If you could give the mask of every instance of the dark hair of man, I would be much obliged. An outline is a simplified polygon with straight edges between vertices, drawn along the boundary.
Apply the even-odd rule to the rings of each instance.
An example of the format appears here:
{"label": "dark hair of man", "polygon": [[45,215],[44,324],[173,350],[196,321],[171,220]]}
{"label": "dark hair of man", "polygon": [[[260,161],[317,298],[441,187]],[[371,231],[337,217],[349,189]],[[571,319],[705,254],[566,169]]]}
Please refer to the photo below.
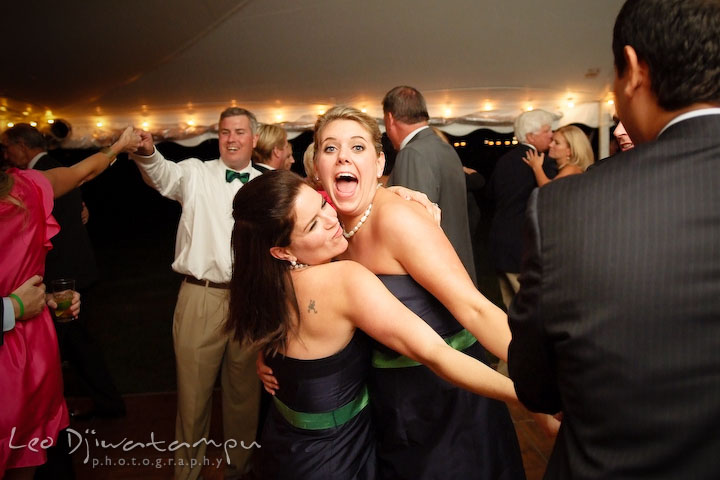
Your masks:
{"label": "dark hair of man", "polygon": [[29,124],[24,123],[20,123],[6,130],[3,134],[4,137],[9,144],[15,144],[22,143],[27,147],[33,149],[38,149],[47,150],[47,144],[43,135],[34,127]]}
{"label": "dark hair of man", "polygon": [[389,91],[385,96],[382,102],[384,113],[391,113],[395,119],[407,124],[413,124],[429,120],[426,103],[424,98],[418,90],[409,86],[398,86]]}
{"label": "dark hair of man", "polygon": [[277,259],[269,253],[273,246],[284,247],[289,246],[295,221],[294,204],[301,187],[307,185],[303,179],[290,171],[277,170],[267,172],[249,182],[238,191],[233,202],[233,215],[235,223],[232,235],[232,246],[234,263],[230,288],[229,313],[226,330],[232,334],[235,340],[269,350],[272,354],[285,350],[288,334],[293,328],[293,319],[299,321],[299,309],[290,273],[289,262]]}
{"label": "dark hair of man", "polygon": [[657,98],[659,106],[667,111],[679,110],[696,103],[720,103],[720,3],[716,0],[628,0],[623,6],[616,20],[613,36],[613,50],[615,66],[620,77],[624,74],[626,67],[623,51],[624,46],[629,45],[636,51],[638,58],[649,66],[651,87]]}
{"label": "dark hair of man", "polygon": [[228,107],[221,113],[219,121],[220,123],[225,118],[229,117],[238,116],[245,116],[249,119],[251,126],[252,134],[255,135],[258,131],[258,123],[256,118],[254,114],[248,110],[240,107]]}

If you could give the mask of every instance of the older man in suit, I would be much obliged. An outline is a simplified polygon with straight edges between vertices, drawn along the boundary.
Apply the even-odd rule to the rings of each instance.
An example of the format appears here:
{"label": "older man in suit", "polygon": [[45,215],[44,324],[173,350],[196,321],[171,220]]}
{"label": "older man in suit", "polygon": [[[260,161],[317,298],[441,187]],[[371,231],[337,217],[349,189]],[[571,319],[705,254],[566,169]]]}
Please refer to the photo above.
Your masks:
{"label": "older man in suit", "polygon": [[477,284],[468,216],[465,174],[459,157],[452,146],[441,140],[428,126],[429,117],[425,101],[422,95],[417,89],[407,86],[398,86],[388,92],[382,102],[387,135],[398,154],[387,184],[405,187],[425,193],[431,201],[439,205],[442,212],[441,226],[473,281]]}
{"label": "older man in suit", "polygon": [[[537,185],[533,172],[523,160],[530,150],[540,153],[547,151],[552,139],[552,124],[555,117],[549,112],[539,109],[520,114],[514,121],[514,131],[519,143],[516,147],[506,153],[498,160],[490,180],[487,192],[493,204],[494,210],[489,237],[491,259],[496,270],[504,304],[508,308],[519,287],[518,279],[522,252],[522,232],[525,211],[528,199],[532,191]],[[546,157],[542,168],[550,179],[557,174],[557,165],[553,159]]]}
{"label": "older man in suit", "polygon": [[567,178],[535,191],[528,206],[528,246],[520,279],[521,287],[509,314],[513,338],[509,352],[509,367],[519,398],[532,410],[565,414],[545,478],[601,479],[720,479],[720,246],[720,48],[720,2],[703,0],[627,0],[619,14],[614,27],[615,94],[618,114],[637,147],[608,159],[586,174]]}

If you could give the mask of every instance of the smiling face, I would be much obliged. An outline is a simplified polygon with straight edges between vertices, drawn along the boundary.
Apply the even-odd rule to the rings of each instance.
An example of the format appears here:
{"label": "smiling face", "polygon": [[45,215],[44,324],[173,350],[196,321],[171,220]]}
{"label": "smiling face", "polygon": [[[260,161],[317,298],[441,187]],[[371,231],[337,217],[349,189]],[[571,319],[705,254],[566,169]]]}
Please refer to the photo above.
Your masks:
{"label": "smiling face", "polygon": [[219,125],[219,134],[218,132],[220,156],[223,162],[229,167],[236,170],[242,170],[249,164],[253,150],[257,141],[257,135],[253,135],[250,119],[244,115],[236,115],[228,117],[222,119]]}
{"label": "smiling face", "polygon": [[341,254],[347,249],[348,243],[343,234],[336,212],[319,193],[307,185],[303,185],[298,193],[294,205],[295,224],[290,239],[290,245],[284,249],[291,257],[295,257],[298,262],[313,265],[329,262],[333,258]]}
{"label": "smiling face", "polygon": [[318,132],[317,139],[316,169],[321,182],[338,210],[344,216],[360,216],[372,201],[377,187],[377,180],[382,174],[385,162],[384,154],[376,152],[372,134],[362,125],[354,120],[338,119],[328,123]]}
{"label": "smiling face", "polygon": [[571,149],[567,140],[563,134],[559,132],[555,132],[550,143],[548,155],[554,159],[555,159],[559,166],[568,162],[572,154]]}
{"label": "smiling face", "polygon": [[635,147],[631,139],[622,123],[623,122],[619,122],[614,131],[613,134],[616,139],[619,146],[622,151],[626,151]]}

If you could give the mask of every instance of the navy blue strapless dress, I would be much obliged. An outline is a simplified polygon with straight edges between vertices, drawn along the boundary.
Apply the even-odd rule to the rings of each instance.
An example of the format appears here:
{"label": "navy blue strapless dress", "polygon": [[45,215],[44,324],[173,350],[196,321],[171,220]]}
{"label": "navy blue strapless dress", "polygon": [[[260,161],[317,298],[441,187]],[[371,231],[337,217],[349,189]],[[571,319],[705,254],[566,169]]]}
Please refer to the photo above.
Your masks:
{"label": "navy blue strapless dress", "polygon": [[[525,479],[520,451],[512,420],[504,403],[473,394],[450,384],[437,376],[427,367],[419,365],[399,368],[373,368],[370,377],[370,396],[378,439],[378,458],[379,478],[391,480],[450,479]],[[464,330],[441,303],[408,275],[377,275],[387,288],[406,306],[424,320],[444,339]],[[485,351],[478,341],[462,351],[485,362]],[[400,355],[377,342],[374,346],[386,358]]]}
{"label": "navy blue strapless dress", "polygon": [[376,478],[375,436],[372,426],[369,406],[363,408],[367,403],[367,382],[370,366],[370,347],[368,337],[357,329],[352,339],[344,349],[332,356],[314,360],[301,360],[278,355],[266,358],[281,386],[276,395],[280,403],[273,402],[260,439],[261,448],[256,451],[255,471],[262,480],[280,479],[297,480],[372,480]]}

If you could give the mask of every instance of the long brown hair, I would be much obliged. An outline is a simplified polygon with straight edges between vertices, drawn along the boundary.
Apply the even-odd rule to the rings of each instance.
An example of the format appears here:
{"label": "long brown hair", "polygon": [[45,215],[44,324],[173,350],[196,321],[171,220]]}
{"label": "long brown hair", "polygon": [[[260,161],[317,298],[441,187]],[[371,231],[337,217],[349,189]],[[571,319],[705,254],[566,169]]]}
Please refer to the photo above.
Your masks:
{"label": "long brown hair", "polygon": [[274,353],[285,350],[288,334],[293,330],[294,320],[299,320],[299,309],[289,269],[289,263],[271,256],[270,249],[275,246],[284,247],[289,245],[295,221],[294,208],[295,200],[302,186],[308,183],[291,171],[277,170],[268,172],[244,185],[235,196],[233,203],[233,216],[235,223],[232,235],[232,246],[234,258],[230,290],[229,313],[226,330],[232,333],[233,338],[246,344],[253,344]]}

